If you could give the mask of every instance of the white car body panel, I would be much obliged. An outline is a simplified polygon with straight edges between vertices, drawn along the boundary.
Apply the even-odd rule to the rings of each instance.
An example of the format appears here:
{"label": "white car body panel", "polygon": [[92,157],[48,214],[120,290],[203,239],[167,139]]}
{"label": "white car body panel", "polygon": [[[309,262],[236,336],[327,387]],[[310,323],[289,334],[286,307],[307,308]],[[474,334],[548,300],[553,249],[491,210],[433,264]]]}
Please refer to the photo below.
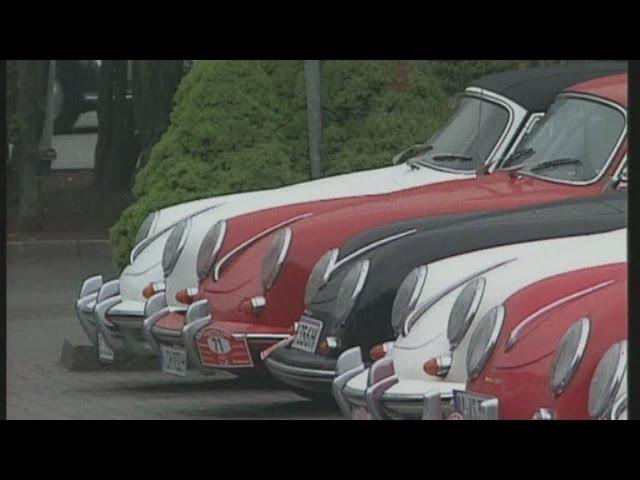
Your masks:
{"label": "white car body panel", "polygon": [[471,178],[470,174],[457,174],[439,171],[426,167],[411,169],[404,164],[373,170],[359,172],[316,180],[268,191],[255,192],[253,196],[240,202],[228,203],[193,217],[187,240],[179,259],[170,275],[165,278],[168,302],[175,302],[175,292],[189,286],[197,286],[198,282],[196,274],[196,258],[202,240],[208,231],[217,221],[260,210],[311,201],[388,193],[415,187],[464,178]]}
{"label": "white car body panel", "polygon": [[[430,264],[426,282],[418,302],[418,307],[448,286],[454,285],[464,278],[493,265],[515,258],[516,260],[481,275],[487,280],[481,303],[475,318],[461,342],[453,353],[453,362],[448,374],[444,379],[427,375],[423,369],[424,363],[431,358],[452,353],[446,334],[450,310],[466,282],[436,302],[417,319],[407,336],[399,336],[389,354],[393,358],[395,372],[399,382],[388,390],[400,394],[414,394],[417,385],[424,384],[425,388],[422,393],[436,389],[446,391],[451,383],[465,385],[467,378],[465,360],[469,342],[478,321],[490,309],[504,302],[509,296],[528,285],[547,277],[574,270],[611,263],[624,262],[627,258],[627,228],[604,233],[530,242],[482,250],[441,260]],[[367,375],[366,371],[350,380],[346,385],[351,389],[362,388],[360,375]]]}

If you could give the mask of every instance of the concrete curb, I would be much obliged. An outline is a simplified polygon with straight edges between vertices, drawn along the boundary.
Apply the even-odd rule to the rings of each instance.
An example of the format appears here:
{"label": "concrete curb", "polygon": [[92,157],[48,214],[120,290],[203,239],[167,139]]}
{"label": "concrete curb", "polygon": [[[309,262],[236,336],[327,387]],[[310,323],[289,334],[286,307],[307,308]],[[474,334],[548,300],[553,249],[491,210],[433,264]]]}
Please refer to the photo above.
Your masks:
{"label": "concrete curb", "polygon": [[112,259],[111,243],[107,240],[43,240],[41,241],[7,241],[7,258],[24,257],[34,258],[43,257],[97,258]]}
{"label": "concrete curb", "polygon": [[69,339],[65,339],[63,345],[60,360],[63,367],[70,371],[80,372],[103,371],[156,371],[160,370],[159,358],[155,357],[134,357],[130,358],[120,355],[116,352],[115,358],[113,364],[106,364],[99,361],[97,355],[95,347],[91,345],[83,345],[73,344]]}

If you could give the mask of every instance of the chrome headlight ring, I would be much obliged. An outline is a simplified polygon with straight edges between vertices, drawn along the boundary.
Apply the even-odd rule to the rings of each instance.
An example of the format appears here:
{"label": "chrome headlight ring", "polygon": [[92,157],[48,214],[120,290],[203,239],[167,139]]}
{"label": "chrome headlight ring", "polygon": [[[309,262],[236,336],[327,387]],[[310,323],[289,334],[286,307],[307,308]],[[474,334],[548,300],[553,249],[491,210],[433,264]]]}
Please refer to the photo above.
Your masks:
{"label": "chrome headlight ring", "polygon": [[[627,367],[627,341],[623,340],[615,343],[608,349],[602,357],[597,366],[590,384],[588,399],[588,410],[589,416],[593,419],[598,419],[607,418],[610,411],[615,419],[623,409],[618,406],[623,403],[619,401],[623,396],[618,395],[626,377]],[[614,409],[614,405],[619,407]]]}
{"label": "chrome headlight ring", "polygon": [[447,326],[447,336],[451,350],[454,350],[460,343],[466,334],[478,311],[482,299],[486,284],[486,279],[483,277],[477,277],[467,283],[456,299],[451,310]]}
{"label": "chrome headlight ring", "polygon": [[353,308],[364,286],[370,266],[370,260],[361,260],[352,267],[344,278],[336,299],[335,312],[335,317],[338,324],[342,324],[347,319]]}
{"label": "chrome headlight ring", "polygon": [[287,227],[280,230],[276,235],[268,252],[263,261],[261,276],[264,291],[268,291],[275,283],[284,263],[291,245],[292,237],[292,229]]}
{"label": "chrome headlight ring", "polygon": [[162,260],[162,266],[165,279],[172,272],[175,267],[186,242],[192,222],[191,218],[186,218],[179,222],[172,230],[166,242],[163,253]]}
{"label": "chrome headlight ring", "polygon": [[222,246],[227,230],[227,224],[226,220],[220,220],[211,227],[203,239],[198,252],[196,266],[196,272],[199,280],[203,280],[211,269]]}
{"label": "chrome headlight ring", "polygon": [[427,266],[423,265],[416,268],[409,273],[402,282],[395,296],[392,308],[391,323],[393,329],[396,335],[400,334],[406,318],[415,308],[427,278],[428,270]]}
{"label": "chrome headlight ring", "polygon": [[565,333],[561,339],[552,363],[550,373],[550,384],[553,395],[557,398],[564,392],[575,374],[586,350],[589,338],[591,326],[588,318],[584,317],[573,323]]}
{"label": "chrome headlight ring", "polygon": [[476,378],[483,369],[494,349],[503,327],[505,318],[505,309],[504,305],[500,305],[491,309],[481,318],[477,327],[471,337],[466,357],[466,365],[468,380],[472,380]]}
{"label": "chrome headlight ring", "polygon": [[327,282],[332,272],[337,260],[339,253],[339,249],[333,249],[326,252],[315,264],[309,276],[305,288],[304,299],[306,307],[310,305],[313,299],[318,292]]}

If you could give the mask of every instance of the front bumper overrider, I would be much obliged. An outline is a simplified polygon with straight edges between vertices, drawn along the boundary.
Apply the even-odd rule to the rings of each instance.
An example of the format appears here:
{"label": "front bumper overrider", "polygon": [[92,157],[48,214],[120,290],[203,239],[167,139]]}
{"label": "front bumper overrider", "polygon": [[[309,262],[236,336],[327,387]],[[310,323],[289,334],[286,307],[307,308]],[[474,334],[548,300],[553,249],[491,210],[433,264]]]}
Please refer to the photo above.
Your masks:
{"label": "front bumper overrider", "polygon": [[120,292],[120,285],[119,280],[113,280],[102,285],[97,298],[94,310],[94,315],[97,329],[104,338],[108,346],[115,351],[137,356],[154,356],[155,352],[144,336],[142,328],[145,317],[145,303],[131,300],[124,300]]}
{"label": "front bumper overrider", "polygon": [[451,410],[452,390],[465,389],[465,384],[450,382],[434,382],[399,379],[395,372],[392,357],[384,357],[376,362],[367,370],[363,364],[359,347],[355,347],[341,354],[336,369],[336,377],[333,383],[333,395],[345,417],[352,418],[355,410],[364,408],[373,419],[381,420],[392,419],[444,419]]}

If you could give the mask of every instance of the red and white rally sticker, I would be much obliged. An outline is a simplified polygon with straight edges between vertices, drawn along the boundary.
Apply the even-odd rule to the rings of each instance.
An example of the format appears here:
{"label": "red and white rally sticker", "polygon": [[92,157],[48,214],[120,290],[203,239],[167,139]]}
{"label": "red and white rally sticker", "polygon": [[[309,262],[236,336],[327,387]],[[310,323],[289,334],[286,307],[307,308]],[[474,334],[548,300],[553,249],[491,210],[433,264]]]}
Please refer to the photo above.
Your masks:
{"label": "red and white rally sticker", "polygon": [[452,412],[447,419],[448,420],[464,420],[464,418],[462,414],[458,412]]}
{"label": "red and white rally sticker", "polygon": [[239,337],[235,337],[230,333],[217,327],[207,327],[198,334],[197,340],[196,340],[201,362],[204,366],[217,367],[252,367],[253,363],[245,336]]}

